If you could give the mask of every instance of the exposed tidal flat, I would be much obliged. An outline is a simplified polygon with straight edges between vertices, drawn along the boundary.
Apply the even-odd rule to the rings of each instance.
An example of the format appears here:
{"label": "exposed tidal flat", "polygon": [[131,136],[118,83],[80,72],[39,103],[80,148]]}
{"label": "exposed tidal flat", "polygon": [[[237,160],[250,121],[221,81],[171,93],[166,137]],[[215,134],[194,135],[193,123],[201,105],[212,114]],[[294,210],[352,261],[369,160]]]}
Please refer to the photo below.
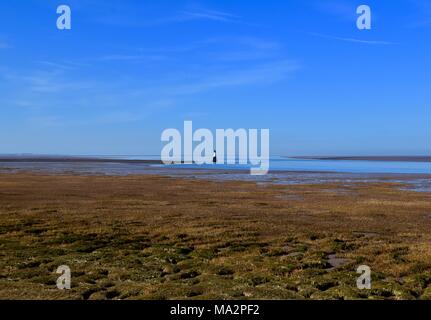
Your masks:
{"label": "exposed tidal flat", "polygon": [[[240,172],[183,169],[166,171],[162,168],[148,166],[146,174],[109,174],[93,171],[89,174],[72,170],[33,170],[6,163],[0,174],[0,299],[298,299],[431,299],[431,193],[411,190],[409,181],[429,182],[428,175],[376,175],[329,173],[275,172],[260,181]],[[72,290],[58,290],[55,284],[58,276],[55,272],[59,265],[68,265],[72,272]],[[358,265],[368,265],[372,271],[372,290],[359,290],[356,286]],[[137,166],[121,163],[113,166]]]}
{"label": "exposed tidal flat", "polygon": [[[218,181],[251,181],[260,184],[284,184],[288,185],[303,184],[338,183],[346,186],[360,182],[389,182],[399,184],[400,188],[422,192],[431,192],[431,162],[424,161],[426,157],[405,157],[403,161],[398,157],[393,157],[377,160],[347,160],[335,159],[331,160],[311,159],[302,159],[275,157],[270,159],[271,167],[268,174],[261,176],[249,175],[250,165],[212,165],[179,164],[171,165],[163,165],[159,156],[92,156],[80,157],[62,156],[12,155],[10,156],[0,156],[0,173],[25,172],[48,174],[60,174],[96,176],[100,175],[115,176],[140,175],[157,175]],[[389,161],[395,159],[399,161]]]}

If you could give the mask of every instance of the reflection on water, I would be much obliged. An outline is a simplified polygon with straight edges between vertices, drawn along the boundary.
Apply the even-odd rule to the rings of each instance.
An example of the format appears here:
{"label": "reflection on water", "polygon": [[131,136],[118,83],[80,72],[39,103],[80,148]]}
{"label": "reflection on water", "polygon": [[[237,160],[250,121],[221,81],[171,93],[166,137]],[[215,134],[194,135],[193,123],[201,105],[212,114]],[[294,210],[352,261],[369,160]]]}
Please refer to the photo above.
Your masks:
{"label": "reflection on water", "polygon": [[[0,171],[15,172],[21,171],[44,172],[62,174],[111,175],[161,174],[176,177],[217,180],[221,181],[226,180],[253,181],[259,183],[268,183],[292,185],[297,184],[339,183],[347,186],[362,182],[392,182],[404,185],[403,189],[424,192],[431,192],[431,163],[371,161],[317,160],[304,160],[277,158],[271,159],[271,170],[269,174],[262,176],[253,176],[249,174],[249,167],[236,165],[208,165],[204,166],[190,165],[164,165],[144,163],[128,163],[114,162],[119,159],[132,159],[129,157],[115,157],[112,162],[87,162],[83,161],[71,162],[0,162]],[[132,160],[148,160],[148,157],[135,156]]]}

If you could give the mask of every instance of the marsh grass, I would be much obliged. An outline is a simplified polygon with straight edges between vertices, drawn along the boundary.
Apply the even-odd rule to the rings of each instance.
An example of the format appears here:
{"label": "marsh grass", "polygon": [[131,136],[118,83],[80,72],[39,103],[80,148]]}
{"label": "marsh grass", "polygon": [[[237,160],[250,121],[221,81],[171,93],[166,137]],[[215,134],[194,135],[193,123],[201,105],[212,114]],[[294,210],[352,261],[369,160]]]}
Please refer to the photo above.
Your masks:
{"label": "marsh grass", "polygon": [[[275,185],[258,185],[248,182],[213,182],[170,178],[158,176],[133,176],[125,177],[18,174],[0,174],[0,298],[5,299],[287,299],[431,299],[431,218],[431,194],[399,190],[391,183],[360,183],[348,187],[335,184],[285,186]],[[356,289],[356,268],[362,263],[372,268],[373,288],[369,292]],[[72,269],[72,290],[63,291],[56,289],[56,268],[64,263]],[[339,263],[334,267],[331,262],[335,257]]]}

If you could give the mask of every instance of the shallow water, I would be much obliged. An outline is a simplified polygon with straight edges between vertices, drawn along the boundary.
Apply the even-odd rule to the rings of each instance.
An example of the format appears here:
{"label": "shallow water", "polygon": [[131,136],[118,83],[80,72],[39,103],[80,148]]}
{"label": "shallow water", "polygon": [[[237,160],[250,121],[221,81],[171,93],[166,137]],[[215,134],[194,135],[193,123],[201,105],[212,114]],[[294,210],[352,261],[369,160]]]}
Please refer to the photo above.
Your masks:
{"label": "shallow water", "polygon": [[[431,162],[388,161],[376,161],[354,160],[325,160],[303,159],[299,159],[279,157],[274,157],[270,159],[270,171],[308,171],[331,172],[358,173],[391,173],[414,174],[431,174]],[[195,165],[182,165],[189,168],[224,169],[226,170],[237,169],[249,170],[251,166],[247,165],[203,165],[199,166]]]}

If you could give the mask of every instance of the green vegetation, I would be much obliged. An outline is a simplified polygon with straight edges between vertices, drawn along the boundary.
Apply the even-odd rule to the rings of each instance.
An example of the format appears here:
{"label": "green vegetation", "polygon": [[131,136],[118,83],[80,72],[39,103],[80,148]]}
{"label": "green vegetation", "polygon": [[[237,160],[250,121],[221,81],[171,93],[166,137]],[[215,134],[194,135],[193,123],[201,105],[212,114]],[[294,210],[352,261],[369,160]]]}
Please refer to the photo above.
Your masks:
{"label": "green vegetation", "polygon": [[[358,184],[350,187],[334,185],[265,186],[247,182],[214,182],[174,179],[158,176],[104,177],[65,176],[22,174],[2,174],[0,181],[0,299],[283,299],[431,299],[431,194],[400,191],[394,184]],[[356,268],[363,263],[372,268],[373,289],[368,291],[356,289]],[[64,264],[72,269],[72,290],[63,291],[56,289],[57,267]],[[336,192],[347,188],[349,192]]]}

